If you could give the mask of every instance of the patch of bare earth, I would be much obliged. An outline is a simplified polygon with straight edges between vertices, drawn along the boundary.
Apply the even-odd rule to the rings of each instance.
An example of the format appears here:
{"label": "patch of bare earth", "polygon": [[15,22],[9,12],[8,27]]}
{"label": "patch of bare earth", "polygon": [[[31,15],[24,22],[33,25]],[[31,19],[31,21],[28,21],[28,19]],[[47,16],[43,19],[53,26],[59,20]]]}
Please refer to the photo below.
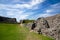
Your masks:
{"label": "patch of bare earth", "polygon": [[30,31],[27,35],[26,40],[41,40],[39,38],[31,34],[31,33]]}

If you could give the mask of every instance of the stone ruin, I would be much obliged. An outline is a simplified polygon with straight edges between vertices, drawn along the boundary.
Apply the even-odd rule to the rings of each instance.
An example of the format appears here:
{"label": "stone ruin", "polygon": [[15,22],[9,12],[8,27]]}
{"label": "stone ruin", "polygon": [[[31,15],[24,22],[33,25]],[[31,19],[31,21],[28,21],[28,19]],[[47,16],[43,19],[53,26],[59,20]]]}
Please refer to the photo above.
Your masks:
{"label": "stone ruin", "polygon": [[[60,14],[54,16],[43,18],[39,18],[35,21],[36,23],[36,28],[35,26],[33,31],[39,33],[40,34],[44,34],[42,35],[48,36],[55,39],[56,40],[60,40]],[[30,29],[34,26],[31,26],[35,23],[28,23],[26,26]]]}
{"label": "stone ruin", "polygon": [[0,23],[17,23],[16,18],[12,18],[4,17],[0,16]]}

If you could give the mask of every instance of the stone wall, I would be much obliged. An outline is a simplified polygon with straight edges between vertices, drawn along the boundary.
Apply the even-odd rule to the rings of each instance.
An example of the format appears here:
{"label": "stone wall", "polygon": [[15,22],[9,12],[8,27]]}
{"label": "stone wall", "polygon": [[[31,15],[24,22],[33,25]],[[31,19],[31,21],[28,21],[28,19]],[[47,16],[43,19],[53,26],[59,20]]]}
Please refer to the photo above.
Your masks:
{"label": "stone wall", "polygon": [[4,17],[0,16],[0,22],[5,23],[17,23],[16,18],[12,18]]}
{"label": "stone wall", "polygon": [[[36,21],[36,28],[35,26],[34,31],[40,34],[44,34],[43,35],[51,37],[55,39],[56,40],[60,40],[60,14],[54,16],[43,18],[38,18]],[[30,28],[31,28],[33,23],[32,24],[30,23],[32,25],[27,26]],[[27,25],[28,25],[28,24],[27,23]]]}

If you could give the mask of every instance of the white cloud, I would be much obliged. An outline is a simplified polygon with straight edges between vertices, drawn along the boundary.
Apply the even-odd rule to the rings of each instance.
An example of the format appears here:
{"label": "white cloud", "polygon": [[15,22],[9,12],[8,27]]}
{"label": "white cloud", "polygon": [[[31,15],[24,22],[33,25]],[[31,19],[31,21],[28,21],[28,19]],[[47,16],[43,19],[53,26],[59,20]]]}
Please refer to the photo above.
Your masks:
{"label": "white cloud", "polygon": [[49,13],[53,11],[54,10],[46,10],[46,13]]}
{"label": "white cloud", "polygon": [[56,4],[50,6],[53,8],[60,8],[60,3],[56,3]]}
{"label": "white cloud", "polygon": [[56,14],[60,12],[59,9],[60,11],[60,3],[55,3],[57,4],[50,5],[49,9],[48,9],[44,12],[49,13],[52,15],[52,14]]}
{"label": "white cloud", "polygon": [[[27,8],[27,9],[32,9],[32,8],[35,8],[37,4],[37,5],[45,1],[44,0],[31,0],[29,3],[24,3],[24,4],[16,4],[16,5],[14,5],[14,8]],[[37,6],[38,7],[38,6]]]}
{"label": "white cloud", "polygon": [[38,17],[47,17],[52,16],[58,13],[60,9],[60,3],[58,3],[56,4],[50,5],[50,8],[45,10],[44,13],[40,14],[38,14]]}
{"label": "white cloud", "polygon": [[[9,8],[20,8],[21,9],[22,8],[32,9],[32,8],[35,8],[37,4],[37,5],[45,1],[44,0],[32,0],[30,2],[27,3],[24,3],[25,4],[5,5],[5,4],[0,4],[0,9],[1,7],[9,7]],[[15,0],[15,1],[20,1],[20,0]],[[37,7],[38,7],[38,6]]]}
{"label": "white cloud", "polygon": [[29,8],[33,8],[37,6],[39,4],[45,1],[46,0],[32,0],[32,1],[28,3],[30,4],[25,4],[26,6],[25,7]]}
{"label": "white cloud", "polygon": [[11,12],[7,12],[7,15],[10,16],[15,15]]}
{"label": "white cloud", "polygon": [[19,20],[27,19],[30,15],[26,14],[22,14],[18,15],[15,15],[15,19],[16,17],[18,22],[19,22]]}
{"label": "white cloud", "polygon": [[[0,10],[1,10],[6,13],[7,16],[10,17],[14,17],[18,19],[18,20],[23,19],[25,19],[29,16],[33,14],[32,12],[26,12],[25,8],[28,9],[32,9],[33,10],[38,9],[38,6],[37,5],[45,1],[43,0],[31,0],[31,1],[26,3],[20,4],[0,4]],[[15,2],[21,1],[19,0],[12,0]],[[6,11],[3,11],[4,10]],[[25,11],[24,12],[24,10],[25,10]],[[2,14],[2,13],[1,12],[1,14]]]}
{"label": "white cloud", "polygon": [[36,19],[40,17],[45,17],[43,18],[53,16],[55,14],[45,13],[41,13],[39,14],[38,14],[32,17],[32,19]]}
{"label": "white cloud", "polygon": [[44,0],[33,0],[30,2],[31,6],[36,5],[40,3],[44,2]]}
{"label": "white cloud", "polygon": [[25,19],[30,15],[20,15],[20,19]]}
{"label": "white cloud", "polygon": [[[22,19],[28,19],[26,18],[34,13],[30,12],[25,12],[24,10],[20,10],[15,8],[3,7],[4,6],[0,7],[0,11],[1,10],[4,12],[3,10],[5,10],[5,12],[8,17],[17,18],[17,22],[18,21]],[[1,11],[0,13],[2,14]]]}
{"label": "white cloud", "polygon": [[46,17],[53,16],[51,14],[47,13],[43,14],[40,14],[39,17]]}

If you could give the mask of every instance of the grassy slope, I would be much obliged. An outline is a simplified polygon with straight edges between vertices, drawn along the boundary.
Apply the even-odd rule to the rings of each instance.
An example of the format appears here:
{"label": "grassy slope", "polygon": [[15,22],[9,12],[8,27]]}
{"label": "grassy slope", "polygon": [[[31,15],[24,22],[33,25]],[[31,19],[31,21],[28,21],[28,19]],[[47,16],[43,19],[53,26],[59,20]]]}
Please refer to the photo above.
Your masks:
{"label": "grassy slope", "polygon": [[21,27],[20,25],[16,24],[0,24],[0,40],[53,40],[51,38],[41,35],[31,32],[29,32],[29,30],[25,27]]}

